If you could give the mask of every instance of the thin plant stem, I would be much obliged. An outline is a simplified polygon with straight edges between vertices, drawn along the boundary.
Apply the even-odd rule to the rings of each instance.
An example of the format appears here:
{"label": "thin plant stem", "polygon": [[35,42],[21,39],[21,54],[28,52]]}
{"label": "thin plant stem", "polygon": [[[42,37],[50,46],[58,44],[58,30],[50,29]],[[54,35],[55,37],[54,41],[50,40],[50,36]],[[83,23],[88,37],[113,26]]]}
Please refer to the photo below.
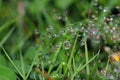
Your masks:
{"label": "thin plant stem", "polygon": [[36,59],[38,56],[37,52],[36,54],[35,52],[35,56],[32,63],[26,76],[26,80],[27,79],[32,69]]}
{"label": "thin plant stem", "polygon": [[71,53],[69,60],[67,64],[67,68],[66,68],[65,73],[66,75],[67,70],[70,69],[71,65],[72,58],[73,58],[76,46],[77,42],[77,40],[78,36],[77,36],[74,42],[74,43]]}
{"label": "thin plant stem", "polygon": [[53,60],[52,61],[52,65],[50,65],[50,67],[48,71],[48,75],[50,73],[53,67],[53,65],[57,58],[58,54],[60,51],[62,44],[61,42],[60,45],[54,56]]}
{"label": "thin plant stem", "polygon": [[5,49],[2,47],[1,47],[3,50],[6,56],[11,63],[20,75],[24,80],[27,80],[25,78],[18,68],[10,57],[7,53]]}
{"label": "thin plant stem", "polygon": [[2,46],[10,36],[12,33],[14,29],[14,26],[7,34],[0,42],[0,46]]}
{"label": "thin plant stem", "polygon": [[[87,64],[89,59],[88,56],[88,52],[86,40],[86,35],[84,39],[85,47],[85,56],[86,62]],[[88,76],[90,72],[89,67],[89,63],[86,67],[87,74]]]}
{"label": "thin plant stem", "polygon": [[81,63],[79,66],[71,77],[71,80],[74,80],[74,77],[83,69],[91,62],[98,56],[100,51],[98,51],[98,53],[93,57],[85,64],[82,66],[81,67]]}
{"label": "thin plant stem", "polygon": [[24,76],[25,78],[25,69],[24,62],[22,54],[22,51],[20,51],[20,55],[21,63],[22,73]]}

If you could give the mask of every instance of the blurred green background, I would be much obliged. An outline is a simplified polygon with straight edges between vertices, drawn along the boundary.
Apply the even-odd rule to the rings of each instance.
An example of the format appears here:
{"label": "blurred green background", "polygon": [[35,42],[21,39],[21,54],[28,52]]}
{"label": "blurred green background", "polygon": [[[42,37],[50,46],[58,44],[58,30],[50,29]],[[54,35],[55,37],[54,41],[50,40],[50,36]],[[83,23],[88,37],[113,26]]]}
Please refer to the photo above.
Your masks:
{"label": "blurred green background", "polygon": [[[0,68],[1,66],[0,77],[1,79],[6,80],[5,77],[9,80],[46,80],[68,80],[72,79],[77,80],[82,80],[87,78],[88,80],[108,80],[112,75],[113,79],[112,80],[116,79],[117,80],[120,76],[115,74],[120,74],[115,72],[114,72],[111,65],[107,73],[99,72],[105,69],[108,59],[108,55],[103,51],[104,46],[110,46],[114,52],[120,49],[120,27],[120,0],[0,0],[0,56]],[[90,60],[100,49],[100,54],[98,58],[94,62],[94,63],[89,66],[91,72],[88,79],[88,74],[84,71],[87,69],[82,69],[82,72],[74,73],[77,71],[75,70],[79,65],[79,64],[83,65],[85,62],[85,57],[84,53],[86,53],[84,47],[85,43],[83,38],[86,38],[88,55]],[[16,70],[15,65],[13,65],[8,57],[6,57],[5,50],[9,56],[16,65],[19,70],[20,70],[21,74]],[[4,72],[9,72],[8,69],[12,72],[7,76]],[[69,66],[69,59],[71,65],[70,70],[66,68]],[[41,71],[34,69],[37,65]],[[14,78],[11,78],[10,75],[14,75]],[[74,74],[75,76],[69,77]],[[37,58],[35,57],[37,53]],[[75,45],[76,39],[77,41]],[[72,55],[72,53],[76,53]],[[110,77],[109,74],[107,74],[110,73]],[[70,59],[71,56],[71,61]]]}

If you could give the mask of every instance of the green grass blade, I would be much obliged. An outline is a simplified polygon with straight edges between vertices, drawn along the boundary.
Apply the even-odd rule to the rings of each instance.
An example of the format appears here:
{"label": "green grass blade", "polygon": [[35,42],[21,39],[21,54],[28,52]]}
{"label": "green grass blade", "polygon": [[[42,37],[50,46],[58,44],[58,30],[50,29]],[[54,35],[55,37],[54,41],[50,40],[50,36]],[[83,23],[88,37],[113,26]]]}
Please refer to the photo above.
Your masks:
{"label": "green grass blade", "polygon": [[21,63],[22,73],[25,78],[25,69],[24,62],[21,50],[20,52],[20,57]]}
{"label": "green grass blade", "polygon": [[[56,52],[52,61],[52,64],[54,64],[54,63],[56,60],[61,48],[62,44],[62,42],[60,42],[59,47]],[[53,68],[53,66],[54,65],[50,65],[50,67],[48,71],[48,75],[50,73]]]}
{"label": "green grass blade", "polygon": [[12,27],[10,25],[14,23],[16,20],[15,18],[14,20],[6,22],[5,24],[0,27],[0,32],[1,32],[10,27]]}
{"label": "green grass blade", "polygon": [[5,66],[1,66],[0,64],[0,80],[16,80],[17,78],[17,76],[16,76],[14,71],[11,69]]}
{"label": "green grass blade", "polygon": [[71,76],[71,80],[73,80],[76,75],[83,69],[91,62],[98,56],[100,51],[98,51],[98,53],[93,57],[85,64],[82,66],[81,67],[81,63],[79,66],[76,70],[72,77]]}
{"label": "green grass blade", "polygon": [[77,42],[77,38],[78,38],[77,36],[76,39],[75,39],[73,47],[71,53],[69,60],[67,64],[67,68],[66,68],[65,73],[66,75],[67,70],[70,69],[71,65],[72,58],[73,58],[76,46]]}
{"label": "green grass blade", "polygon": [[[86,62],[87,64],[89,59],[88,58],[88,52],[86,40],[86,35],[84,39],[85,47],[85,56]],[[88,76],[90,72],[89,69],[89,63],[86,67],[87,73]]]}
{"label": "green grass blade", "polygon": [[32,63],[26,76],[26,80],[27,80],[30,73],[32,69],[36,59],[38,56],[37,52],[36,54],[35,52],[35,56]]}
{"label": "green grass blade", "polygon": [[76,71],[76,69],[75,58],[73,56],[73,70]]}
{"label": "green grass blade", "polygon": [[6,56],[11,63],[20,75],[24,80],[25,80],[25,78],[18,68],[10,57],[6,51],[3,47],[1,47],[3,50]]}
{"label": "green grass blade", "polygon": [[0,10],[2,6],[2,0],[0,0]]}
{"label": "green grass blade", "polygon": [[7,34],[0,42],[0,46],[2,46],[10,36],[12,33],[14,29],[14,26]]}

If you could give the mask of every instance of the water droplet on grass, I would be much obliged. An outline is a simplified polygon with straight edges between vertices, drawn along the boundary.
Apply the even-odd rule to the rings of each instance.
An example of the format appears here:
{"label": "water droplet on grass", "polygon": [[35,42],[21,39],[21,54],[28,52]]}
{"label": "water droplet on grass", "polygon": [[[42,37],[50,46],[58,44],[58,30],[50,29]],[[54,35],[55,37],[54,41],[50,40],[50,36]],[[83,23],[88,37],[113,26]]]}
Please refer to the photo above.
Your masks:
{"label": "water droplet on grass", "polygon": [[60,31],[61,35],[66,35],[66,31],[64,30],[62,30]]}
{"label": "water droplet on grass", "polygon": [[52,49],[54,52],[57,51],[58,47],[59,49],[59,45],[54,45],[56,46],[52,46]]}
{"label": "water droplet on grass", "polygon": [[65,65],[65,62],[62,62],[62,65]]}
{"label": "water droplet on grass", "polygon": [[70,49],[71,45],[70,41],[65,41],[63,44],[64,49]]}
{"label": "water droplet on grass", "polygon": [[116,78],[111,74],[107,74],[108,79],[113,80]]}
{"label": "water droplet on grass", "polygon": [[62,19],[62,16],[60,14],[56,14],[55,16],[57,20],[58,18],[58,20]]}
{"label": "water droplet on grass", "polygon": [[51,64],[52,63],[49,59],[48,62],[48,64]]}
{"label": "water droplet on grass", "polygon": [[66,18],[65,16],[64,20],[68,20],[67,16]]}
{"label": "water droplet on grass", "polygon": [[39,33],[38,29],[35,29],[34,32],[35,35],[38,35]]}
{"label": "water droplet on grass", "polygon": [[99,6],[99,9],[102,10],[104,8],[101,6]]}

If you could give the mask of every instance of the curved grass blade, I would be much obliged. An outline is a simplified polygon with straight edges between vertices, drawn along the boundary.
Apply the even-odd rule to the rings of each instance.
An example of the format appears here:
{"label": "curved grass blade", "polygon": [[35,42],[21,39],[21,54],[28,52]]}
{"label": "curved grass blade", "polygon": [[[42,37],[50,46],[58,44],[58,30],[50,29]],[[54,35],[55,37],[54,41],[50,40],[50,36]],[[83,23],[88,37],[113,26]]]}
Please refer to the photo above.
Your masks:
{"label": "curved grass blade", "polygon": [[0,46],[2,46],[10,36],[13,32],[14,30],[14,26],[7,34],[0,42]]}
{"label": "curved grass blade", "polygon": [[12,27],[10,25],[14,23],[16,21],[16,17],[14,20],[6,22],[5,24],[0,27],[0,32],[1,32],[10,27]]}
{"label": "curved grass blade", "polygon": [[6,56],[11,63],[20,75],[24,80],[27,80],[25,78],[16,65],[10,57],[6,51],[3,47],[1,47],[3,50]]}

